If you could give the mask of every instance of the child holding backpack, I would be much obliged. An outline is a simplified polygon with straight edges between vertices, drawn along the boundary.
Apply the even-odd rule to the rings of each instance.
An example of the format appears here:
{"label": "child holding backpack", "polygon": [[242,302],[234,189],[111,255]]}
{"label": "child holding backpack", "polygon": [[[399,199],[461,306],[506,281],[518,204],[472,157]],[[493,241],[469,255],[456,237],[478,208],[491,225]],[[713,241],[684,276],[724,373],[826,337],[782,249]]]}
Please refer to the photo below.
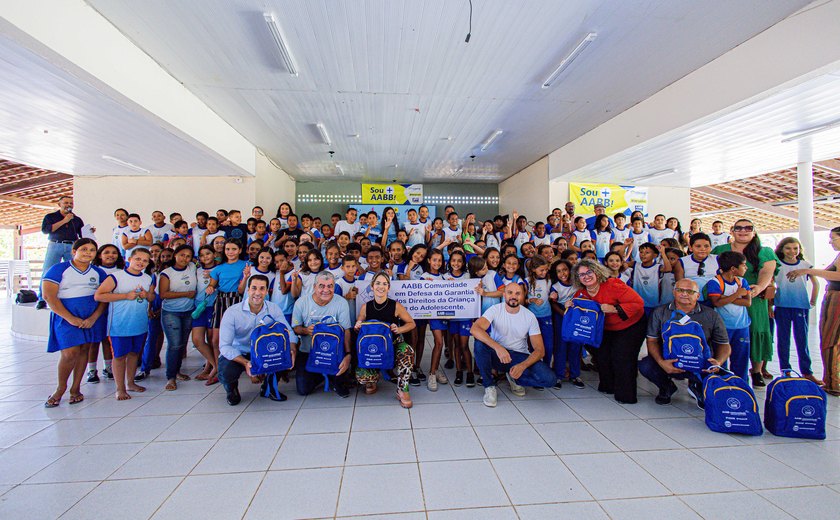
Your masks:
{"label": "child holding backpack", "polygon": [[746,380],[749,372],[750,354],[750,318],[746,309],[751,305],[750,286],[743,277],[747,269],[746,258],[743,254],[731,250],[718,255],[717,261],[720,273],[716,278],[709,281],[706,286],[706,293],[712,305],[722,317],[728,333],[731,350],[730,358],[731,366],[730,370],[736,375]]}
{"label": "child holding backpack", "polygon": [[[781,265],[775,280],[777,289],[775,295],[773,312],[777,333],[777,350],[779,357],[780,368],[783,372],[791,369],[790,360],[790,337],[792,328],[797,351],[800,375],[819,385],[824,383],[813,375],[808,345],[809,310],[816,305],[819,294],[819,284],[816,278],[807,276],[793,279],[787,277],[792,270],[813,268],[811,264],[804,259],[801,243],[796,238],[786,237],[780,241],[775,250]],[[811,286],[811,296],[808,295],[808,280]]]}

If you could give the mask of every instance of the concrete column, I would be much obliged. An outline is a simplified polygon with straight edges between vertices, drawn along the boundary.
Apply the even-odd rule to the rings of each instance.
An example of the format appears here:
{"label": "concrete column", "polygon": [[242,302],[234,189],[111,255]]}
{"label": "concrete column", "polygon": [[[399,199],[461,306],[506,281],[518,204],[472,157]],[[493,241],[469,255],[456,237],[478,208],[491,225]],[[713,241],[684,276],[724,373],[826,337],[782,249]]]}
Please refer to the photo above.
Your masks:
{"label": "concrete column", "polygon": [[799,228],[799,237],[804,249],[806,259],[812,263],[814,262],[815,243],[814,234],[815,223],[814,215],[813,177],[812,162],[810,161],[798,163],[797,168],[798,204]]}

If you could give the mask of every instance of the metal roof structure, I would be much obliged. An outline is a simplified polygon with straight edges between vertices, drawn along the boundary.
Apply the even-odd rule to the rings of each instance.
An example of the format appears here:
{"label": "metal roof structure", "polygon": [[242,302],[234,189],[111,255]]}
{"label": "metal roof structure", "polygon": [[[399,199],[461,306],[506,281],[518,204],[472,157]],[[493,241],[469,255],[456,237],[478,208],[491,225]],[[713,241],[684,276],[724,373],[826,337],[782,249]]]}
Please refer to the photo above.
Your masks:
{"label": "metal roof structure", "polygon": [[[798,230],[797,169],[793,167],[748,178],[697,188],[691,190],[691,216],[701,218],[705,221],[721,220],[728,229],[736,220],[745,218],[752,221],[761,232],[789,232]],[[814,215],[817,229],[828,229],[840,225],[840,158],[813,163]]]}
{"label": "metal roof structure", "polygon": [[44,215],[49,211],[54,211],[59,197],[73,194],[73,177],[68,174],[34,167],[0,159],[0,226],[21,226],[25,230],[39,227]]}

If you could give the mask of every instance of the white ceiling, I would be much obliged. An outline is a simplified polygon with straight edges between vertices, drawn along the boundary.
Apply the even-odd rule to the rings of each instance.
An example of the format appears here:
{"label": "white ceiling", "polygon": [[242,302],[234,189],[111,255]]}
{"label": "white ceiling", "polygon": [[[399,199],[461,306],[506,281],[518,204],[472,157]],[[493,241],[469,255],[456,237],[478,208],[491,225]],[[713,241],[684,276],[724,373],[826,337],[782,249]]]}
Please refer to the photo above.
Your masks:
{"label": "white ceiling", "polygon": [[[170,0],[86,0],[218,114],[295,178],[303,180],[335,177],[335,162],[341,163],[348,179],[451,180],[501,180],[571,141],[805,6],[809,1],[709,0],[698,2],[663,0],[528,0],[474,0],[472,42],[464,43],[468,21],[468,0],[210,0],[174,2]],[[300,76],[292,77],[284,69],[262,16],[265,11],[275,14],[299,68]],[[549,90],[541,90],[539,85],[576,43],[590,30],[599,37]],[[496,128],[505,132],[485,154],[477,148]],[[313,124],[321,121],[331,134],[333,145],[323,145]],[[331,161],[326,151],[337,152]]]}
{"label": "white ceiling", "polygon": [[[840,121],[840,70],[813,78],[737,109],[686,126],[563,176],[568,179],[585,178],[593,182],[604,181],[643,185],[648,184],[696,187],[749,177],[790,167],[800,161],[818,161],[837,157],[840,153],[840,125],[803,139],[782,143],[787,135]],[[648,182],[638,177],[674,169],[672,174]]]}
{"label": "white ceiling", "polygon": [[137,171],[105,161],[103,155],[111,156],[149,170],[155,175],[229,175],[236,170],[224,161],[217,159],[207,151],[161,127],[161,123],[148,115],[135,113],[83,80],[0,34],[0,66],[3,72],[0,84],[0,157],[21,163],[73,174],[94,175],[144,175]]}

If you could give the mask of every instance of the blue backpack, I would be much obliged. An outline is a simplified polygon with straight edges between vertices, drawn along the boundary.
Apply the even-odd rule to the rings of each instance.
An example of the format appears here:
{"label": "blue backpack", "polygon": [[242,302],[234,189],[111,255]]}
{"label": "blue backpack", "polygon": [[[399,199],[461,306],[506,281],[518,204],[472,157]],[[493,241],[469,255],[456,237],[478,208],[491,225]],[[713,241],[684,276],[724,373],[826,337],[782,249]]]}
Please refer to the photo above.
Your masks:
{"label": "blue backpack", "polygon": [[761,435],[763,431],[756,398],[750,386],[741,378],[731,373],[721,372],[721,375],[715,374],[709,376],[705,379],[703,387],[706,425],[713,431],[724,433],[735,433],[749,435]]}
{"label": "blue backpack", "polygon": [[827,404],[825,391],[813,382],[805,378],[792,376],[791,371],[773,380],[766,388],[765,415],[764,419],[767,430],[777,436],[812,439],[826,439],[826,429]]}
{"label": "blue backpack", "polygon": [[357,349],[358,367],[365,369],[371,369],[388,370],[394,367],[394,348],[392,334],[389,325],[383,322],[371,320],[363,322],[359,331],[356,345]]}
{"label": "blue backpack", "polygon": [[711,356],[711,351],[706,339],[702,326],[688,315],[674,309],[669,320],[662,326],[663,350],[663,359],[676,359],[675,367],[687,371],[699,373],[710,366],[708,360]]}
{"label": "blue backpack", "polygon": [[271,325],[261,324],[251,333],[251,373],[255,375],[268,374],[291,369],[292,365],[290,340],[289,331],[286,325],[280,322],[272,320]]}
{"label": "blue backpack", "polygon": [[340,365],[345,355],[344,344],[344,330],[333,317],[325,317],[314,325],[311,341],[311,347],[306,366],[306,371],[325,375],[325,391],[329,391],[329,380],[327,376],[336,375]]}
{"label": "blue backpack", "polygon": [[583,344],[594,347],[600,347],[603,336],[605,318],[598,302],[581,298],[573,298],[572,306],[567,309],[564,315],[562,325],[562,337],[563,341]]}

